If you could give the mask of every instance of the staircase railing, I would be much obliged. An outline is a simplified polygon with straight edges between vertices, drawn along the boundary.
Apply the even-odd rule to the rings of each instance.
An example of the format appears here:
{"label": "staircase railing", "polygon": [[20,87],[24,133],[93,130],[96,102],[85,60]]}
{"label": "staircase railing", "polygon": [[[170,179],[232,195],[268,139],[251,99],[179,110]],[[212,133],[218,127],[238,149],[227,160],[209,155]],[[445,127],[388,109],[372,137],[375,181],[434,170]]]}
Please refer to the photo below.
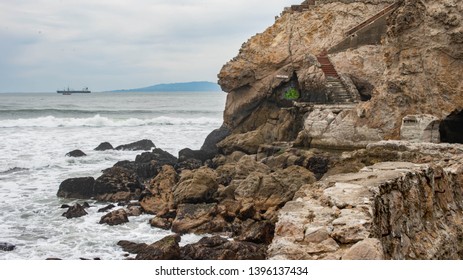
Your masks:
{"label": "staircase railing", "polygon": [[385,8],[378,13],[359,24],[353,28],[345,32],[345,36],[349,36],[353,34],[364,27],[373,22],[377,19],[386,14],[399,6],[397,1],[396,3],[394,3]]}

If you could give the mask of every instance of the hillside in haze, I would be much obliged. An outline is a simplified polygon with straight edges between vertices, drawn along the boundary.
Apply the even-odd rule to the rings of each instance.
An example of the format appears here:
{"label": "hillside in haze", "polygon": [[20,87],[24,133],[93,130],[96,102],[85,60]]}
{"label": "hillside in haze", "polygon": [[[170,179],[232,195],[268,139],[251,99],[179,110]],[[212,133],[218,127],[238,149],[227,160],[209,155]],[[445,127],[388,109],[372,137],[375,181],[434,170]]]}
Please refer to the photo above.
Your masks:
{"label": "hillside in haze", "polygon": [[111,91],[113,92],[177,92],[181,91],[192,92],[217,91],[221,91],[219,85],[211,82],[200,81],[198,82],[172,83],[164,84],[159,84],[141,88],[130,89],[116,90]]}

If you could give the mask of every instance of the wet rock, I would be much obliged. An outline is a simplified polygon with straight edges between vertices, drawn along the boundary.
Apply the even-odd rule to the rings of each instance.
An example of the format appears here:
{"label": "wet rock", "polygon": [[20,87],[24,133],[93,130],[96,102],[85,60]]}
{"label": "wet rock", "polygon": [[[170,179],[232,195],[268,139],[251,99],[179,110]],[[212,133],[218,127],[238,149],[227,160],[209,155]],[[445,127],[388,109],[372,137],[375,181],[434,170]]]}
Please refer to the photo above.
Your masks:
{"label": "wet rock", "polygon": [[127,213],[126,212],[124,209],[118,209],[120,210],[113,211],[105,215],[100,219],[99,224],[107,224],[111,226],[119,225],[125,223],[129,222]]}
{"label": "wet rock", "polygon": [[84,216],[88,214],[85,210],[85,207],[84,207],[78,203],[73,206],[69,207],[67,211],[61,215],[67,218],[67,219],[76,218]]}
{"label": "wet rock", "polygon": [[142,211],[143,212],[141,207],[139,206],[128,206],[125,210],[128,216],[138,216],[142,215]]}
{"label": "wet rock", "polygon": [[173,165],[177,163],[177,158],[169,153],[159,148],[155,148],[150,152],[145,152],[141,154],[136,156],[135,162],[140,163],[145,163],[155,161],[157,165],[161,166],[166,165]]}
{"label": "wet rock", "polygon": [[140,253],[148,247],[148,245],[144,243],[137,243],[129,241],[123,240],[122,240],[117,243],[118,247],[119,246],[126,252],[130,253],[131,254],[138,254]]}
{"label": "wet rock", "polygon": [[216,129],[211,132],[206,138],[200,150],[205,152],[206,154],[211,155],[215,155],[218,153],[218,149],[217,144],[218,143],[227,137],[231,132],[226,126],[222,126],[218,129]]}
{"label": "wet rock", "polygon": [[82,157],[87,156],[83,151],[79,150],[74,150],[66,154],[66,156],[71,157]]}
{"label": "wet rock", "polygon": [[183,170],[194,170],[199,168],[203,166],[203,162],[201,160],[190,158],[178,163],[174,166],[177,171],[180,172]]}
{"label": "wet rock", "polygon": [[92,177],[84,177],[80,178],[73,178],[67,179],[60,184],[59,189],[57,195],[59,197],[68,198],[83,199],[87,199],[92,198],[95,194],[95,179]]}
{"label": "wet rock", "polygon": [[213,203],[214,204],[182,204],[178,206],[177,211],[177,215],[172,225],[172,231],[178,233],[195,233],[199,234],[215,232],[222,232],[228,225],[222,218],[217,216],[217,204]]}
{"label": "wet rock", "polygon": [[111,204],[107,206],[99,209],[98,210],[99,213],[104,212],[106,212],[110,210],[115,207],[116,207],[115,205]]}
{"label": "wet rock", "polygon": [[175,188],[173,193],[175,204],[193,203],[204,203],[211,202],[214,194],[218,188],[218,184],[216,180],[217,176],[214,170],[204,167],[197,170],[182,173],[182,176],[179,183]]}
{"label": "wet rock", "polygon": [[266,247],[267,246],[248,242],[244,242],[230,241],[224,238],[217,236],[212,237],[203,237],[198,243],[187,245],[181,249],[183,259],[200,260],[264,260],[266,257]]}
{"label": "wet rock", "polygon": [[174,188],[178,181],[178,176],[176,172],[172,166],[165,165],[157,176],[147,184],[145,193],[140,201],[140,205],[146,213],[153,214],[157,215],[160,212],[165,212],[173,208],[174,206],[173,188]]}
{"label": "wet rock", "polygon": [[178,159],[169,153],[162,150],[162,149],[157,148],[150,152],[146,152],[141,154],[136,157],[135,161],[120,161],[114,165],[125,168],[135,173],[141,180],[149,179],[156,176],[161,170],[163,165],[175,165]]}
{"label": "wet rock", "polygon": [[178,161],[181,162],[185,161],[189,159],[195,159],[200,161],[203,163],[208,160],[213,158],[216,155],[212,153],[208,153],[207,151],[199,150],[193,150],[189,148],[185,148],[179,151],[179,156]]}
{"label": "wet rock", "polygon": [[150,150],[155,147],[154,143],[150,140],[145,139],[139,141],[124,145],[117,146],[115,149],[118,150],[126,150],[137,151],[142,150],[146,151]]}
{"label": "wet rock", "polygon": [[256,243],[270,244],[273,238],[275,227],[275,225],[268,221],[256,221],[249,219],[241,225],[241,233],[237,239],[240,241],[247,241],[251,242]]}
{"label": "wet rock", "polygon": [[112,202],[134,200],[138,199],[144,187],[140,182],[136,174],[129,170],[125,168],[114,166],[114,167],[104,170],[101,176],[95,180],[95,187],[94,185],[95,197],[96,199],[102,201],[114,201]]}
{"label": "wet rock", "polygon": [[102,142],[104,143],[100,143],[99,146],[98,146],[93,150],[97,151],[101,151],[112,150],[114,149],[112,145],[108,142]]}
{"label": "wet rock", "polygon": [[179,243],[181,239],[179,235],[170,235],[148,246],[140,252],[137,255],[135,259],[138,260],[175,260],[180,259],[181,254],[180,249]]}
{"label": "wet rock", "polygon": [[149,221],[151,226],[153,227],[160,228],[165,230],[169,230],[171,228],[172,224],[172,219],[168,219],[160,217],[154,217]]}
{"label": "wet rock", "polygon": [[0,251],[13,251],[16,247],[16,246],[10,243],[4,242],[0,242]]}

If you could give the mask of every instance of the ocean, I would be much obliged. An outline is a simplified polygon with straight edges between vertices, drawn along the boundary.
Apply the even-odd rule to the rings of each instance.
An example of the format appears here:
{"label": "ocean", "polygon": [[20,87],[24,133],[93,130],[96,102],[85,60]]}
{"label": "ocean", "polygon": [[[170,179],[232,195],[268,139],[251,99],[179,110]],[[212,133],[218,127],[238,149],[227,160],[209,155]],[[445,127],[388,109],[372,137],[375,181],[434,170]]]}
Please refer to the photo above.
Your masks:
{"label": "ocean", "polygon": [[[98,177],[103,169],[110,167],[120,160],[133,160],[142,151],[93,151],[102,142],[110,142],[114,147],[144,139],[151,139],[156,146],[176,156],[182,148],[199,149],[207,135],[221,125],[226,94],[221,92],[125,93],[98,93],[63,95],[55,93],[0,93],[0,242],[7,242],[16,245],[15,250],[8,252],[0,251],[0,259],[32,260],[42,260],[47,258],[76,259],[80,258],[114,260],[125,258],[124,253],[116,244],[120,239],[151,244],[171,232],[150,227],[148,222],[152,215],[145,215],[129,218],[130,222],[119,226],[111,226],[97,224],[104,213],[97,213],[98,209],[108,204],[88,201],[92,207],[88,209],[89,215],[69,220],[62,216],[66,209],[60,209],[62,204],[71,204],[84,201],[61,199],[56,196],[60,183],[67,178],[91,176]],[[80,158],[65,157],[66,153],[76,149],[84,151],[88,156]],[[199,236],[187,235],[182,237],[182,245],[199,240]]]}

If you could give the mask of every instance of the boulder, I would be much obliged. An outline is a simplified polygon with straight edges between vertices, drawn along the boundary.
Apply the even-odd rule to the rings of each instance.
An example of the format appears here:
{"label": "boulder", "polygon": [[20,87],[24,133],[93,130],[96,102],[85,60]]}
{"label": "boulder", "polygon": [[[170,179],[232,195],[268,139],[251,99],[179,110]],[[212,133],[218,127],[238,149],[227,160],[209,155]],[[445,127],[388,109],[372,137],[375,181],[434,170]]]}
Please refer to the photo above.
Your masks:
{"label": "boulder", "polygon": [[237,240],[242,241],[247,241],[251,242],[256,243],[270,244],[273,238],[275,229],[275,225],[268,221],[256,221],[249,219],[242,223],[240,233]]}
{"label": "boulder", "polygon": [[169,230],[171,228],[172,224],[172,221],[173,220],[155,216],[157,217],[152,218],[149,222],[152,227],[160,228],[165,230]]}
{"label": "boulder", "polygon": [[206,203],[211,202],[214,194],[218,188],[218,184],[216,180],[217,176],[214,170],[206,167],[201,168],[194,171],[183,172],[179,184],[175,188],[173,193],[175,204],[193,203]]}
{"label": "boulder", "polygon": [[140,182],[138,176],[132,171],[122,167],[114,166],[114,167],[104,170],[102,175],[96,179],[94,188],[96,197],[94,197],[98,200],[103,201],[111,201],[115,202],[120,201],[126,201],[131,200],[138,199],[144,187]]}
{"label": "boulder", "polygon": [[160,171],[163,165],[175,165],[177,162],[177,158],[162,149],[157,148],[150,152],[145,152],[139,155],[137,155],[135,161],[120,161],[113,166],[117,166],[125,168],[134,172],[140,179],[144,180],[152,178],[156,176]]}
{"label": "boulder", "polygon": [[141,154],[136,156],[135,162],[140,163],[146,163],[154,161],[160,166],[167,165],[173,165],[177,163],[177,158],[169,153],[159,148],[155,148],[150,152],[145,152]]}
{"label": "boulder", "polygon": [[384,258],[383,248],[380,240],[373,238],[367,238],[357,243],[347,250],[342,257],[342,260],[383,260]]}
{"label": "boulder", "polygon": [[206,154],[211,155],[215,155],[218,153],[218,149],[217,144],[218,143],[227,137],[231,132],[226,126],[222,125],[219,129],[216,129],[211,132],[206,138],[200,150],[205,152]]}
{"label": "boulder", "polygon": [[200,160],[192,158],[190,158],[178,163],[174,166],[177,171],[180,172],[183,170],[194,170],[200,168],[202,165],[203,167],[203,162]]}
{"label": "boulder", "polygon": [[99,224],[107,224],[111,226],[119,225],[125,223],[129,222],[127,213],[124,209],[120,209],[111,212],[105,215],[100,219]]}
{"label": "boulder", "polygon": [[213,203],[211,204],[184,204],[178,205],[177,211],[177,215],[175,219],[172,224],[172,231],[178,233],[192,233],[201,234],[215,232],[222,232],[228,225],[222,217],[216,215],[218,211],[217,204]]}
{"label": "boulder", "polygon": [[65,217],[68,219],[75,218],[76,218],[84,216],[88,214],[85,210],[85,209],[86,208],[78,203],[73,206],[69,207],[67,211],[61,215]]}
{"label": "boulder", "polygon": [[11,251],[15,249],[16,247],[16,246],[10,243],[4,242],[0,242],[0,251]]}
{"label": "boulder", "polygon": [[179,151],[179,156],[178,161],[181,162],[185,161],[189,159],[195,159],[200,161],[203,163],[208,160],[213,158],[216,155],[213,153],[209,153],[208,151],[198,150],[193,150],[189,148],[185,148]]}
{"label": "boulder", "polygon": [[182,255],[182,259],[199,260],[264,260],[266,257],[267,246],[248,242],[230,241],[224,238],[217,236],[211,237],[204,237],[198,243],[187,245],[181,249]]}
{"label": "boulder", "polygon": [[174,207],[174,201],[173,190],[178,181],[178,176],[176,172],[173,167],[169,165],[165,165],[157,176],[146,185],[146,189],[145,193],[140,201],[140,205],[146,213],[153,214],[157,214],[160,212],[166,212]]}
{"label": "boulder", "polygon": [[137,151],[142,150],[146,151],[150,150],[155,147],[154,143],[150,140],[145,139],[139,141],[128,144],[118,146],[114,149],[119,150],[124,150]]}
{"label": "boulder", "polygon": [[172,235],[165,237],[158,241],[146,247],[140,252],[137,255],[135,259],[138,260],[175,260],[180,259],[181,255],[179,243],[181,239],[179,235]]}
{"label": "boulder", "polygon": [[101,143],[93,150],[97,151],[101,151],[112,150],[114,149],[112,145],[108,142],[104,142],[102,143]]}
{"label": "boulder", "polygon": [[66,154],[66,156],[71,157],[82,157],[87,156],[83,151],[79,150],[74,150]]}
{"label": "boulder", "polygon": [[258,172],[253,172],[244,180],[238,186],[235,191],[235,198],[244,204],[248,203],[253,204],[258,212],[267,211],[273,207],[280,207],[292,199],[294,195],[299,189],[302,186],[316,181],[313,173],[306,169],[298,166],[291,166],[287,168],[278,170],[270,174],[265,174]]}
{"label": "boulder", "polygon": [[104,212],[106,212],[110,210],[115,207],[116,207],[115,205],[111,204],[110,204],[105,207],[98,209],[98,211],[99,213]]}
{"label": "boulder", "polygon": [[79,178],[73,178],[67,179],[60,184],[59,189],[57,195],[59,197],[66,198],[83,199],[87,199],[92,198],[95,194],[95,179],[92,177],[83,177]]}

